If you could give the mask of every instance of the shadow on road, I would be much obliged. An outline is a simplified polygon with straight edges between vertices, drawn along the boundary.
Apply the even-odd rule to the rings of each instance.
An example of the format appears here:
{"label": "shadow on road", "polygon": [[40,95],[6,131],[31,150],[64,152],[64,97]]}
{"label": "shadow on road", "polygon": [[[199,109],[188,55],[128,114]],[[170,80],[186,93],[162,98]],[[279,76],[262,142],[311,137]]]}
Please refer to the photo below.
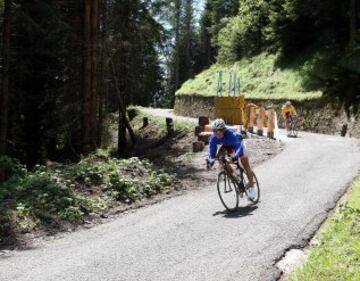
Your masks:
{"label": "shadow on road", "polygon": [[14,244],[13,245],[5,246],[0,248],[0,261],[3,260],[8,259],[13,257],[13,252],[17,251],[18,252],[28,251],[35,250],[39,248],[38,246],[29,245],[25,245],[19,244],[18,245]]}
{"label": "shadow on road", "polygon": [[238,208],[236,211],[232,212],[227,211],[227,210],[215,212],[213,215],[214,216],[218,216],[220,215],[224,217],[225,218],[237,218],[254,215],[252,214],[257,208],[258,210],[258,207],[253,205],[249,205],[247,206]]}

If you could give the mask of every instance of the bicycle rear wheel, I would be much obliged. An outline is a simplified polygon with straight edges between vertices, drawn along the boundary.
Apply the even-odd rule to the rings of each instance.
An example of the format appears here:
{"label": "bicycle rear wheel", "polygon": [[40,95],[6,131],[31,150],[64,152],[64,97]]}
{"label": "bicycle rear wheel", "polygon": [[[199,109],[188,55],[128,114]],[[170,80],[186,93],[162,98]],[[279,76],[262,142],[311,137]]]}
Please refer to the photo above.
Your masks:
{"label": "bicycle rear wheel", "polygon": [[292,133],[293,137],[297,138],[298,137],[298,133],[296,121],[293,121],[292,128]]}
{"label": "bicycle rear wheel", "polygon": [[235,181],[232,177],[229,177],[224,171],[219,173],[218,178],[217,184],[218,194],[223,205],[227,210],[231,212],[236,210],[238,208],[239,202],[238,190],[237,185]]}

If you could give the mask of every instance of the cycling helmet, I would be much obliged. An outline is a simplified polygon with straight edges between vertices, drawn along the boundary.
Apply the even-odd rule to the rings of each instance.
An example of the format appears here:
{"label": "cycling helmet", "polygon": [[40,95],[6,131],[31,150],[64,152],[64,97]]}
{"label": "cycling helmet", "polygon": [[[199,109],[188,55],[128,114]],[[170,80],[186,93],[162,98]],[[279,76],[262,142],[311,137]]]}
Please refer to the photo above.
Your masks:
{"label": "cycling helmet", "polygon": [[287,106],[291,106],[292,104],[292,102],[291,101],[287,101],[286,104]]}
{"label": "cycling helmet", "polygon": [[213,132],[214,131],[224,131],[226,129],[226,125],[223,119],[218,119],[214,121],[212,125]]}

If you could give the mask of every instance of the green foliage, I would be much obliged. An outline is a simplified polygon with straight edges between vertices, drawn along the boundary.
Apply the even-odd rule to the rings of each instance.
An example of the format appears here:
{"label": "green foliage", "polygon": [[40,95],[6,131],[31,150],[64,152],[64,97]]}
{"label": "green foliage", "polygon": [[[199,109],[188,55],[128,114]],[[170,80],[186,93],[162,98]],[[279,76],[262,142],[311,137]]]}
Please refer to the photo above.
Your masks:
{"label": "green foliage", "polygon": [[[299,99],[311,97],[319,97],[323,92],[325,98],[341,107],[345,107],[349,114],[357,114],[359,110],[359,62],[360,55],[358,51],[360,41],[359,36],[356,32],[356,23],[359,19],[358,7],[352,8],[349,1],[323,0],[319,1],[301,0],[241,0],[237,15],[231,18],[223,17],[220,21],[223,25],[220,31],[211,34],[211,41],[216,43],[219,48],[217,65],[184,84],[177,94],[214,95],[215,91],[215,70],[226,70],[230,68],[238,72],[243,80],[243,88],[251,97],[272,98],[286,98]],[[211,20],[211,14],[207,6],[203,15],[203,22],[208,25]],[[270,64],[268,59],[276,53],[276,62]],[[352,17],[355,26],[352,33],[349,25]],[[309,49],[317,51],[310,56],[305,54]],[[250,68],[247,61],[253,61],[258,64]],[[240,66],[236,65],[232,68],[218,65],[231,65],[237,62]],[[266,61],[257,61],[262,56]],[[204,39],[208,40],[204,31]],[[297,61],[303,62],[293,64]]]}
{"label": "green foliage", "polygon": [[59,212],[59,217],[62,219],[69,221],[76,221],[80,220],[83,216],[84,214],[80,209],[80,208],[76,206],[70,206],[64,209]]}
{"label": "green foliage", "polygon": [[239,13],[236,17],[232,18],[228,23],[225,28],[222,29],[219,34],[218,40],[220,47],[218,59],[221,63],[230,63],[235,61],[240,58],[253,55],[261,49],[263,40],[262,28],[267,22],[268,13],[269,9],[267,1],[261,0],[254,1],[243,1],[240,6]]}
{"label": "green foliage", "polygon": [[26,207],[23,203],[18,203],[15,209],[14,214],[16,219],[16,223],[20,231],[24,233],[28,232],[35,228],[36,224],[31,218],[31,212],[30,208]]}
{"label": "green foliage", "polygon": [[162,27],[155,19],[153,13],[156,13],[151,1],[130,0],[124,1],[116,0],[111,9],[109,32],[112,38],[110,49],[112,50],[111,55],[117,69],[117,72],[122,78],[120,82],[126,89],[126,94],[130,102],[134,104],[145,105],[149,105],[152,101],[152,97],[157,93],[163,93],[163,70],[161,64],[159,50],[163,41]]}
{"label": "green foliage", "polygon": [[246,93],[246,98],[294,99],[299,100],[318,98],[323,94],[315,88],[310,88],[307,83],[310,81],[307,76],[308,67],[312,64],[312,59],[314,55],[309,55],[305,53],[299,55],[299,57],[287,62],[287,65],[282,68],[278,68],[279,55],[269,54],[265,52],[251,58],[245,58],[233,65],[224,65],[216,64],[195,77],[195,79],[190,80],[183,84],[177,95],[188,95],[215,96],[219,71],[223,71],[224,91],[227,91],[230,72],[236,72],[241,79],[241,90]]}
{"label": "green foliage", "polygon": [[25,172],[25,169],[23,169],[23,166],[17,161],[16,160],[6,156],[0,156],[0,170],[4,172],[2,173],[5,173],[5,176],[9,176],[16,173],[20,174],[21,173]]}
{"label": "green foliage", "polygon": [[307,79],[304,82],[308,89],[322,89],[325,98],[334,103],[340,108],[344,107],[347,111],[348,115],[359,115],[360,95],[360,84],[358,83],[360,80],[360,49],[350,49],[344,50],[337,48],[330,48],[321,54],[317,55],[307,67],[306,70],[307,75],[304,77],[311,78],[311,80]]}
{"label": "green foliage", "polygon": [[226,26],[229,18],[234,16],[238,13],[239,5],[240,1],[236,0],[206,0],[205,3],[204,9],[201,16],[200,23],[200,32],[199,36],[200,42],[200,48],[199,53],[197,59],[197,73],[202,70],[208,67],[213,63],[214,63],[217,56],[219,43],[218,40],[218,35],[221,29]]}
{"label": "green foliage", "polygon": [[360,182],[358,179],[353,186],[353,191],[348,200],[339,206],[334,215],[328,220],[318,236],[316,245],[311,249],[309,258],[303,267],[297,270],[288,280],[295,281],[305,280],[324,281],[353,280],[360,280],[360,269],[359,265],[360,249],[360,226],[359,222],[360,216]]}
{"label": "green foliage", "polygon": [[308,0],[304,1],[296,0],[272,0],[268,1],[262,0],[244,0],[240,2],[240,8],[237,16],[231,19],[226,26],[220,31],[218,39],[220,49],[218,59],[219,63],[227,63],[234,62],[242,58],[264,50],[280,51],[287,56],[291,56],[311,46],[316,42],[321,46],[328,44],[333,44],[334,42],[343,43],[346,36],[343,35],[344,29],[348,28],[347,18],[348,4],[344,2],[332,0],[326,0],[314,2]]}
{"label": "green foliage", "polygon": [[[93,213],[102,214],[115,205],[121,203],[129,204],[141,199],[151,197],[159,193],[171,189],[175,181],[175,177],[155,168],[148,160],[133,158],[120,160],[103,156],[93,156],[83,159],[77,164],[48,167],[38,166],[32,171],[28,171],[23,167],[19,168],[8,180],[0,184],[0,231],[0,243],[4,242],[4,239],[9,237],[11,230],[27,233],[40,227],[44,228],[55,227],[65,221],[76,223],[81,223],[86,215]],[[6,162],[17,163],[7,158]]]}
{"label": "green foliage", "polygon": [[[149,193],[144,192],[145,187],[151,190],[152,195],[159,193],[163,189],[170,186],[176,179],[162,171],[157,171],[153,165],[147,160],[141,160],[137,158],[133,158],[120,160],[113,158],[107,158],[100,161],[94,161],[94,159],[86,158],[78,163],[77,165],[67,166],[63,171],[63,176],[67,181],[97,186],[101,186],[102,190],[108,192],[108,195],[119,201],[129,203],[136,201]],[[158,182],[153,179],[158,177]]]}

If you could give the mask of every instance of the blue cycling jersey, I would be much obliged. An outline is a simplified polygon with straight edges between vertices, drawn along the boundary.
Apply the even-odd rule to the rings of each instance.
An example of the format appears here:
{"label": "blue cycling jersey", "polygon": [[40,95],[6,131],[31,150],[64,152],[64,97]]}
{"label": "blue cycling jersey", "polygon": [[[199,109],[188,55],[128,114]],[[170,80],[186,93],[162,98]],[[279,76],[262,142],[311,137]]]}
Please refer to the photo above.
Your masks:
{"label": "blue cycling jersey", "polygon": [[224,138],[217,138],[216,134],[215,133],[210,137],[209,150],[209,160],[211,161],[215,161],[218,145],[222,145],[226,147],[231,148],[235,150],[235,157],[242,157],[244,154],[245,145],[244,144],[243,139],[240,133],[227,129],[224,134]]}

